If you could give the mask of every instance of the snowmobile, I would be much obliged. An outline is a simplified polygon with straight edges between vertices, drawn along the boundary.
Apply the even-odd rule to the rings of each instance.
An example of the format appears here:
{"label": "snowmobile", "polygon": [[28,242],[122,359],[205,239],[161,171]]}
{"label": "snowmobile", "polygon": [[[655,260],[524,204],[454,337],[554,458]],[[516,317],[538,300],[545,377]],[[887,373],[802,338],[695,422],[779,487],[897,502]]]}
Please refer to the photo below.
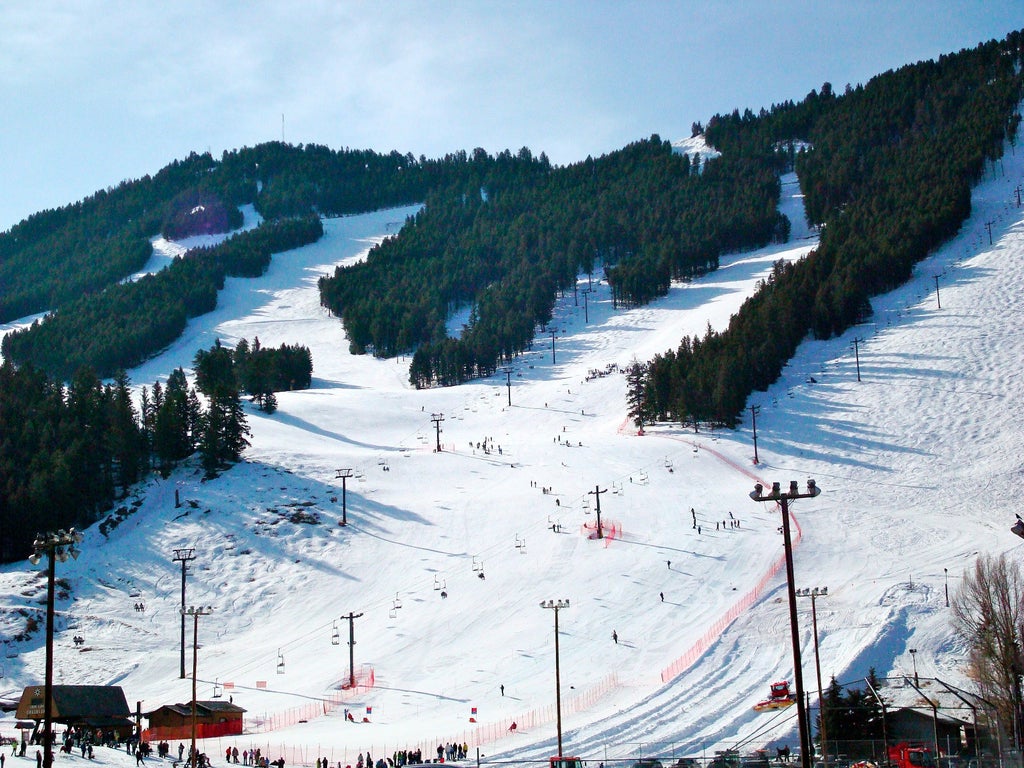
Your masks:
{"label": "snowmobile", "polygon": [[788,707],[795,703],[796,699],[795,695],[789,691],[789,681],[779,681],[771,684],[769,697],[759,702],[753,706],[753,710],[758,712],[778,709]]}

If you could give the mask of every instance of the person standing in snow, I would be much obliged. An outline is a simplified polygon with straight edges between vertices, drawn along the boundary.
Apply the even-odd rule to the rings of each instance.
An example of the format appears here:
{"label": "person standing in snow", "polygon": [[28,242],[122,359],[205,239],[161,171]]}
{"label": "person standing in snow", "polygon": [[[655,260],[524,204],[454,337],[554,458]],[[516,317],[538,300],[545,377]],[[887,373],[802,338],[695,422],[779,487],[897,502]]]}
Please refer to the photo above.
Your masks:
{"label": "person standing in snow", "polygon": [[617,633],[614,629],[611,634],[612,634],[612,638],[615,644],[618,644],[618,638]]}

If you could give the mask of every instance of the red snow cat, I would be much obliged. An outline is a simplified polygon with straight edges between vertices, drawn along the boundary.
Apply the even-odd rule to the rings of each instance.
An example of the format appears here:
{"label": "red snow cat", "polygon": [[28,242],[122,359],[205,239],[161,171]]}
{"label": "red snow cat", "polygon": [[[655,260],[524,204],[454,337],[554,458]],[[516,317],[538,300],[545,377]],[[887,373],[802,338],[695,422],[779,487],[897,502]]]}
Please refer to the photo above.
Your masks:
{"label": "red snow cat", "polygon": [[896,768],[936,768],[937,764],[932,750],[928,746],[906,742],[901,742],[888,747],[889,763]]}
{"label": "red snow cat", "polygon": [[779,681],[771,684],[770,689],[770,694],[768,698],[759,702],[753,706],[753,710],[759,712],[772,710],[787,707],[795,703],[795,694],[790,692],[788,681]]}

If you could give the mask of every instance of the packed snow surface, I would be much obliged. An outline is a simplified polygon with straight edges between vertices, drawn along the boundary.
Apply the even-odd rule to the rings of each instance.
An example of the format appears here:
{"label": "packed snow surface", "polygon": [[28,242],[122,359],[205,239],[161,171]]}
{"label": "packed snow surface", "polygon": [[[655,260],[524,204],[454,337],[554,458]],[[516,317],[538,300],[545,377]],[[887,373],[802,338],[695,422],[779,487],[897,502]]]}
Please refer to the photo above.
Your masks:
{"label": "packed snow surface", "polygon": [[[816,606],[822,676],[855,683],[873,666],[879,675],[910,672],[914,647],[918,673],[966,685],[964,655],[951,633],[945,598],[980,552],[1003,552],[1020,544],[1008,531],[1020,483],[1021,432],[1014,427],[1024,315],[1024,222],[1013,192],[1024,176],[1022,158],[1010,154],[987,170],[962,233],[919,266],[909,284],[875,301],[872,320],[830,341],[806,341],[770,391],[755,394],[758,464],[754,463],[750,410],[737,430],[695,433],[672,425],[649,426],[642,437],[626,417],[624,368],[725,324],[778,259],[799,259],[816,243],[804,223],[795,178],[785,177],[782,207],[794,224],[791,243],[725,257],[719,270],[645,307],[617,311],[599,274],[579,276],[578,292],[566,292],[530,351],[493,377],[454,388],[415,391],[406,379],[409,360],[350,355],[343,327],[319,305],[316,280],[398,230],[414,207],[328,220],[320,242],[276,256],[264,278],[229,280],[214,312],[196,319],[178,343],[130,374],[137,387],[162,379],[215,341],[306,344],[315,359],[312,388],[279,395],[274,415],[248,410],[253,442],[243,463],[207,482],[193,464],[146,484],[126,500],[116,528],[87,530],[80,559],[57,564],[71,597],[57,601],[56,683],[118,684],[145,711],[191,698],[191,679],[180,677],[180,567],[173,550],[193,548],[186,604],[213,607],[198,623],[198,698],[220,694],[246,708],[246,735],[201,745],[214,756],[233,743],[307,765],[319,756],[354,766],[357,751],[379,756],[458,740],[491,759],[544,760],[556,747],[556,635],[565,752],[601,761],[708,754],[721,747],[795,743],[795,707],[769,715],[752,711],[773,681],[794,676],[778,509],[748,498],[754,483],[817,480],[821,496],[792,503],[796,587],[829,587]],[[43,679],[43,631],[12,641],[45,596],[44,578],[26,562],[0,570],[5,697]],[[800,601],[805,684],[815,693],[810,601]],[[0,719],[0,734],[13,735],[13,714]],[[187,631],[187,675],[191,675],[192,623]],[[603,537],[595,535],[599,504]],[[557,611],[541,603],[569,601]]]}

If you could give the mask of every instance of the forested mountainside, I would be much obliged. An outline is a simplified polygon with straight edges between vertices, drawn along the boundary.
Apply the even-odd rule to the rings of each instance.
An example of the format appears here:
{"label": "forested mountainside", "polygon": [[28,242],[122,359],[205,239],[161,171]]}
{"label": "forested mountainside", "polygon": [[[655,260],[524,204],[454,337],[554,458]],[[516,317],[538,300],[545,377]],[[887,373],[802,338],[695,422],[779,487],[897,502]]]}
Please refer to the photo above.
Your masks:
{"label": "forested mountainside", "polygon": [[[869,297],[904,282],[916,262],[955,232],[970,210],[970,188],[1016,136],[1022,90],[1022,34],[1017,32],[1000,41],[889,72],[837,95],[828,84],[798,102],[711,118],[704,133],[723,155],[699,166],[655,136],[596,159],[555,169],[543,154],[461,152],[438,159],[272,143],[224,154],[219,162],[200,154],[62,209],[36,214],[0,236],[0,320],[50,308],[52,316],[4,339],[0,390],[0,540],[19,549],[33,530],[91,524],[144,472],[180,458],[176,445],[206,451],[213,469],[236,454],[245,440],[229,436],[227,447],[202,444],[206,436],[225,432],[219,413],[198,419],[183,378],[164,390],[135,412],[123,374],[106,386],[97,379],[140,361],[173,340],[189,317],[211,309],[225,275],[259,275],[273,252],[315,240],[322,231],[319,217],[423,200],[423,211],[355,268],[343,269],[321,283],[322,301],[342,315],[353,351],[387,355],[416,350],[409,376],[415,386],[448,385],[485,373],[528,346],[538,324],[548,320],[556,291],[572,288],[580,271],[604,270],[618,304],[642,304],[665,292],[670,282],[714,269],[721,253],[787,237],[786,223],[776,212],[779,170],[796,165],[811,222],[822,226],[821,245],[801,263],[780,266],[723,331],[685,340],[631,375],[630,410],[637,421],[732,424],[753,390],[766,388],[808,333],[824,338],[841,332],[870,312]],[[162,274],[121,285],[149,254],[149,236],[237,225],[227,209],[249,202],[266,218],[261,228],[237,234],[216,248],[190,251]],[[234,385],[252,373],[254,394],[273,392],[249,360],[216,349],[196,362],[217,366]],[[454,307],[466,301],[472,306],[470,326],[460,339],[446,339],[443,324]],[[209,216],[181,215],[209,207]],[[301,349],[279,355],[302,358]]]}
{"label": "forested mountainside", "polygon": [[[210,350],[198,350],[194,359],[195,384],[191,386],[182,368],[174,369],[166,382],[143,388],[137,400],[124,373],[105,384],[88,368],[80,368],[67,386],[57,384],[31,364],[16,366],[6,361],[0,367],[0,532],[0,562],[22,559],[37,531],[89,525],[107,516],[108,510],[152,469],[167,475],[180,462],[197,453],[206,475],[212,475],[239,459],[248,445],[248,428],[241,397],[248,393],[261,411],[272,412],[277,408],[274,392],[309,388],[313,365],[309,349],[298,344],[267,348],[243,338],[233,351],[216,343]],[[130,510],[122,506],[106,518],[106,526],[116,525]]]}
{"label": "forested mountainside", "polygon": [[[256,276],[266,269],[271,253],[310,242],[321,235],[319,222],[284,223],[284,219],[348,214],[423,200],[427,191],[466,173],[465,153],[431,161],[397,153],[381,154],[366,150],[333,150],[314,145],[296,147],[274,142],[227,153],[217,162],[208,153],[173,162],[156,174],[100,191],[82,202],[33,215],[0,236],[0,323],[46,310],[53,313],[39,324],[4,338],[3,355],[17,363],[32,362],[65,381],[83,364],[108,377],[151,356],[179,334],[188,318],[212,310],[224,276]],[[217,248],[187,252],[164,274],[126,285],[117,284],[144,266],[152,251],[149,238],[161,233],[176,237],[240,225],[237,206],[251,202],[266,221],[260,232],[241,233]],[[224,216],[182,216],[183,211],[235,210]]]}
{"label": "forested mountainside", "polygon": [[104,189],[75,204],[34,214],[0,235],[0,283],[5,289],[0,298],[0,322],[58,308],[69,299],[104,289],[140,268],[150,253],[148,238],[163,232],[169,237],[183,236],[179,215],[182,201],[204,195],[234,207],[250,202],[265,219],[310,214],[337,215],[420,201],[458,164],[454,157],[431,161],[397,153],[381,154],[367,150],[333,150],[317,145],[294,146],[272,142],[223,154],[219,162],[207,154],[193,154],[183,160],[176,160],[155,174]]}
{"label": "forested mountainside", "polygon": [[256,229],[242,232],[214,247],[194,249],[165,269],[132,282],[116,284],[99,293],[68,301],[41,322],[37,321],[26,329],[8,334],[3,341],[3,355],[17,361],[29,361],[62,380],[69,380],[82,366],[108,378],[120,371],[136,366],[180,336],[189,319],[213,310],[226,277],[257,277],[269,266],[272,254],[316,241],[324,232],[319,217],[308,215],[302,218],[268,220]]}
{"label": "forested mountainside", "polygon": [[725,331],[681,341],[679,347],[656,357],[637,378],[630,400],[636,421],[678,420],[684,423],[733,424],[751,393],[768,387],[808,333],[823,339],[840,333],[870,315],[870,298],[903,283],[929,251],[956,233],[970,211],[970,189],[1002,154],[1007,139],[1014,150],[1020,119],[1024,35],[1016,31],[1003,40],[885,73],[838,96],[827,85],[800,104],[781,104],[756,116],[751,113],[714,116],[707,126],[707,138],[727,155],[798,138],[807,143],[794,158],[809,221],[822,227],[821,243],[803,262],[778,266],[769,280],[747,301]]}
{"label": "forested mountainside", "polygon": [[[321,279],[322,301],[343,318],[353,351],[387,357],[415,349],[410,378],[417,387],[454,384],[493,372],[500,362],[524,351],[533,339],[536,327],[549,321],[558,290],[574,289],[578,273],[604,268],[618,305],[641,304],[667,292],[670,280],[685,278],[716,268],[720,253],[786,239],[788,222],[775,212],[780,189],[774,155],[740,156],[709,161],[701,173],[699,163],[672,152],[670,145],[656,136],[607,155],[559,169],[534,161],[528,152],[498,158],[496,171],[479,186],[447,188],[429,196],[425,208],[396,236],[373,248],[364,263],[338,268],[332,278]],[[468,330],[458,339],[448,339],[445,324],[450,308],[465,304],[473,305]]]}

